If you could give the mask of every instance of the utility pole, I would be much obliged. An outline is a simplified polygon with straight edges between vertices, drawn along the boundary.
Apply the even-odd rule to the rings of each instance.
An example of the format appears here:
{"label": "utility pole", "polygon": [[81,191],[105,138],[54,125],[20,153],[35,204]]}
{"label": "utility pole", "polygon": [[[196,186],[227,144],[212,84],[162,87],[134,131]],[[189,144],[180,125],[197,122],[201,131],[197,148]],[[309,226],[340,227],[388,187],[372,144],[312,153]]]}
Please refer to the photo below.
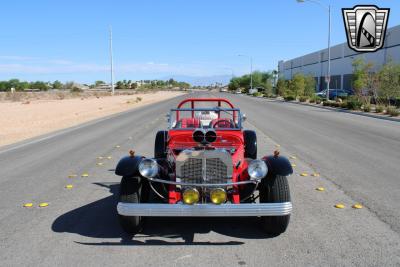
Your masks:
{"label": "utility pole", "polygon": [[110,37],[110,63],[111,79],[111,90],[113,96],[114,94],[114,81],[113,64],[113,57],[112,40],[112,28],[110,25],[110,33],[109,31]]}

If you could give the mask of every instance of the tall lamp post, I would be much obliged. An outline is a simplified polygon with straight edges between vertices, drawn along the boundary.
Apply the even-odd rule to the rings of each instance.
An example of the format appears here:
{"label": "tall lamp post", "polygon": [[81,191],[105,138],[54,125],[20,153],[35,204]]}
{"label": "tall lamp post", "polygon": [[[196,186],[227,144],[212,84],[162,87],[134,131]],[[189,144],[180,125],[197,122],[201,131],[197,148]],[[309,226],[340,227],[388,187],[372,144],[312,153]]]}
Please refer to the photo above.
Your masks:
{"label": "tall lamp post", "polygon": [[242,57],[248,57],[250,60],[250,90],[254,89],[253,88],[252,70],[253,68],[253,60],[252,56],[244,55],[241,54],[237,56]]}
{"label": "tall lamp post", "polygon": [[331,53],[330,46],[331,26],[331,6],[330,4],[326,5],[326,4],[318,0],[297,0],[298,3],[303,3],[307,1],[310,2],[317,4],[324,8],[328,13],[328,67],[327,76],[325,80],[327,84],[327,95],[326,97],[328,102],[329,100],[330,83],[331,77]]}

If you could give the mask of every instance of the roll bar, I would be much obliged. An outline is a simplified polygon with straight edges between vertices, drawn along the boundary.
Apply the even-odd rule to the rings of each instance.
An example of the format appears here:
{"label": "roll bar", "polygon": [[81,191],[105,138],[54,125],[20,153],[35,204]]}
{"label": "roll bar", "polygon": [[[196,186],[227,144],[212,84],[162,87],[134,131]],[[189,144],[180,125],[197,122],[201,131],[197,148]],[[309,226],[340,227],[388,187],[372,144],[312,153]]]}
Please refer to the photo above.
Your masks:
{"label": "roll bar", "polygon": [[[224,98],[189,98],[182,101],[178,104],[177,109],[180,109],[183,105],[187,103],[191,103],[191,109],[193,109],[195,108],[195,102],[214,102],[218,103],[218,107],[221,107],[221,103],[225,103],[229,105],[231,109],[234,109],[234,107],[232,103],[228,100]],[[233,118],[235,121],[236,117],[236,113],[237,112],[233,111]],[[177,120],[179,120],[179,111],[177,111]],[[192,112],[192,117],[194,117],[194,110]],[[219,118],[219,113],[218,116]]]}

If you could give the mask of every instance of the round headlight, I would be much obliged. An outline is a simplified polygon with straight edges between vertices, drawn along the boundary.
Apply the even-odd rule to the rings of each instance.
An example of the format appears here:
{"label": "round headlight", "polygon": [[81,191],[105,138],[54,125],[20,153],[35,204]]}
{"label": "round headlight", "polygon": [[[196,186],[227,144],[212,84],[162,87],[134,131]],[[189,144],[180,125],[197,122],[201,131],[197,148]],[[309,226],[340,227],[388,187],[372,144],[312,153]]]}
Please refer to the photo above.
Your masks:
{"label": "round headlight", "polygon": [[159,169],[158,167],[158,163],[153,159],[144,159],[140,162],[139,167],[139,173],[144,177],[151,178],[155,177],[158,173]]}
{"label": "round headlight", "polygon": [[260,180],[265,177],[268,171],[268,168],[265,162],[261,160],[253,160],[249,163],[248,168],[248,173],[251,179],[258,180]]}

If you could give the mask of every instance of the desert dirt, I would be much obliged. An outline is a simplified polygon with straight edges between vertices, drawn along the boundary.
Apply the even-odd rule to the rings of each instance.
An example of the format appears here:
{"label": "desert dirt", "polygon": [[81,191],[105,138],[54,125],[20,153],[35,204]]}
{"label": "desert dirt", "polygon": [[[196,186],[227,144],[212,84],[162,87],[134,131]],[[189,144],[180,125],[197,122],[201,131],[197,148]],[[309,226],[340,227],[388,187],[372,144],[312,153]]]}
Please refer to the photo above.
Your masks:
{"label": "desert dirt", "polygon": [[0,134],[0,146],[6,145],[61,129],[77,125],[88,121],[142,106],[171,98],[183,94],[183,92],[162,91],[153,93],[140,93],[132,95],[100,96],[88,96],[76,98],[54,99],[44,99],[26,100],[19,102],[0,102],[0,123],[1,127]]}

